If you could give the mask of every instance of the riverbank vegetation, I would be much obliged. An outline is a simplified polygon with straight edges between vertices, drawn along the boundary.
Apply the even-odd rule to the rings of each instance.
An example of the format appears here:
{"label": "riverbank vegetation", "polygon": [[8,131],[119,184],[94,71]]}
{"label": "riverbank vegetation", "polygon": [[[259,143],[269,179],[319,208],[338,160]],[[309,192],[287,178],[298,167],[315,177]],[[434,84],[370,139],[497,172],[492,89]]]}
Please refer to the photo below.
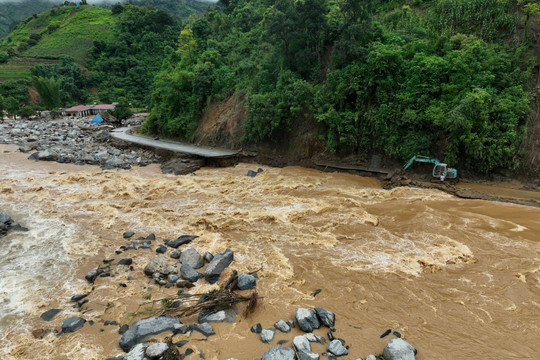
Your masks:
{"label": "riverbank vegetation", "polygon": [[298,126],[305,118],[315,119],[319,126],[319,136],[326,144],[326,150],[333,153],[366,155],[372,152],[380,152],[393,159],[402,160],[419,153],[439,156],[450,164],[486,172],[498,167],[511,168],[516,164],[530,111],[530,95],[526,86],[533,65],[522,30],[518,29],[519,17],[511,1],[489,0],[376,1],[292,0],[222,0],[222,4],[184,27],[179,36],[177,49],[170,51],[153,86],[150,115],[143,128],[148,132],[192,139],[199,119],[206,105],[213,101],[222,101],[237,92],[245,95],[248,110],[245,122],[244,141],[248,143],[275,141]]}

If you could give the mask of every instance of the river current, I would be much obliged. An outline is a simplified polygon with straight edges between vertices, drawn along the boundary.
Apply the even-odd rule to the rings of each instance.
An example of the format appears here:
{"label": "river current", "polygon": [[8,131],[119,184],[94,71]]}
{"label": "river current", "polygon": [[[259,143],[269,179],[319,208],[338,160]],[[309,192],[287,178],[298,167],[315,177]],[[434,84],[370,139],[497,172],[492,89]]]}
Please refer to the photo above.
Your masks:
{"label": "river current", "polygon": [[[195,335],[188,339],[191,349],[204,352],[207,359],[255,359],[280,340],[291,341],[298,329],[291,334],[278,334],[271,344],[264,344],[248,329],[257,322],[267,329],[280,319],[292,320],[295,308],[322,306],[336,313],[336,337],[345,339],[350,346],[348,359],[380,353],[389,338],[378,338],[388,327],[398,331],[419,351],[417,359],[535,359],[540,352],[540,208],[505,203],[458,199],[440,191],[408,188],[383,190],[375,179],[295,167],[279,168],[261,167],[265,170],[254,178],[246,177],[246,171],[260,166],[242,163],[232,168],[203,168],[194,175],[180,176],[162,175],[156,165],[128,170],[105,171],[96,167],[29,161],[12,146],[0,146],[0,209],[31,230],[26,233],[13,232],[0,240],[0,359],[102,359],[120,354],[118,328],[102,325],[106,319],[128,324],[148,293],[157,298],[174,294],[176,289],[159,289],[143,279],[127,282],[128,272],[109,282],[96,281],[92,299],[84,309],[84,316],[97,324],[60,337],[50,334],[39,340],[32,335],[44,329],[59,329],[65,318],[80,314],[69,301],[70,296],[92,290],[84,280],[85,273],[126,243],[121,234],[128,230],[144,236],[153,232],[159,240],[190,234],[201,236],[190,245],[200,251],[220,252],[228,247],[235,251],[234,268],[241,272],[259,271],[258,292],[263,298],[254,313],[234,324],[216,324],[216,335],[206,340]],[[154,252],[132,252],[135,270],[140,273]],[[51,308],[65,309],[48,324],[39,319],[39,315]],[[213,286],[197,284],[196,292],[208,291]],[[127,287],[117,287],[120,282],[129,283]],[[315,297],[311,295],[318,289],[323,290]],[[324,352],[323,345],[313,351]]]}

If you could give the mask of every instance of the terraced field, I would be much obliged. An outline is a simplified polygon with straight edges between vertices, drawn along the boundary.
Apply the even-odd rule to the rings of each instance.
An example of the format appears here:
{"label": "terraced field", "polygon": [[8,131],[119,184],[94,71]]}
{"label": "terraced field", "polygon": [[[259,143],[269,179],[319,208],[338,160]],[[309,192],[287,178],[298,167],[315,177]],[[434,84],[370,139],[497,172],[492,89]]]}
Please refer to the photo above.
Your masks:
{"label": "terraced field", "polygon": [[53,59],[46,59],[23,57],[13,58],[4,64],[0,64],[0,82],[8,80],[13,80],[27,78],[30,76],[30,69],[36,64],[41,63],[54,64],[59,62],[59,60]]}

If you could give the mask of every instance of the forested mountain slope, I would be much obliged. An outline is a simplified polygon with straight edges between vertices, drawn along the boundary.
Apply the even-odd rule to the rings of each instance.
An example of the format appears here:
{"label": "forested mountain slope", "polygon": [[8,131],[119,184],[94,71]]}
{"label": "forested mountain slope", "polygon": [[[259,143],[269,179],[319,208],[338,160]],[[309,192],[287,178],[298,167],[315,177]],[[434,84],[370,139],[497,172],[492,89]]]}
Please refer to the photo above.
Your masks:
{"label": "forested mountain slope", "polygon": [[327,152],[365,156],[377,152],[396,160],[403,160],[415,154],[429,154],[461,168],[484,172],[499,168],[515,168],[522,160],[521,150],[530,113],[531,93],[527,87],[535,61],[530,52],[527,29],[513,1],[501,0],[363,1],[351,0],[223,0],[222,5],[186,26],[181,33],[176,51],[170,53],[154,83],[151,114],[144,126],[144,131],[193,139],[201,116],[209,104],[228,99],[235,93],[245,107],[243,138],[244,143],[273,143],[293,132],[308,120],[316,124],[319,138],[324,144]]}
{"label": "forested mountain slope", "polygon": [[[65,4],[65,0],[3,0],[0,4],[0,39],[8,35],[11,30],[20,22],[35,14],[39,14],[56,6]],[[106,8],[110,8],[117,3],[127,3],[140,6],[145,6],[149,5],[161,10],[165,11],[169,14],[180,19],[187,19],[191,14],[199,13],[207,9],[210,3],[193,0],[133,0],[121,1],[106,0],[97,2],[93,0],[89,3]]]}

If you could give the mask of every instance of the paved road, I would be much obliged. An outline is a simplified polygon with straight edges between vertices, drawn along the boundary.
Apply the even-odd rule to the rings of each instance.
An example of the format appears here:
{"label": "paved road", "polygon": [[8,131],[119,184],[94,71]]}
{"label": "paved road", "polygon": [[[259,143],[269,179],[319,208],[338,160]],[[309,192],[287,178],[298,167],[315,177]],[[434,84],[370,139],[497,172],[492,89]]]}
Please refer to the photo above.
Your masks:
{"label": "paved road", "polygon": [[158,140],[140,136],[128,134],[127,131],[132,128],[123,127],[112,130],[111,134],[113,137],[136,144],[161,149],[200,156],[209,158],[226,157],[234,155],[238,153],[238,151],[225,149],[211,148],[201,147],[174,142]]}

